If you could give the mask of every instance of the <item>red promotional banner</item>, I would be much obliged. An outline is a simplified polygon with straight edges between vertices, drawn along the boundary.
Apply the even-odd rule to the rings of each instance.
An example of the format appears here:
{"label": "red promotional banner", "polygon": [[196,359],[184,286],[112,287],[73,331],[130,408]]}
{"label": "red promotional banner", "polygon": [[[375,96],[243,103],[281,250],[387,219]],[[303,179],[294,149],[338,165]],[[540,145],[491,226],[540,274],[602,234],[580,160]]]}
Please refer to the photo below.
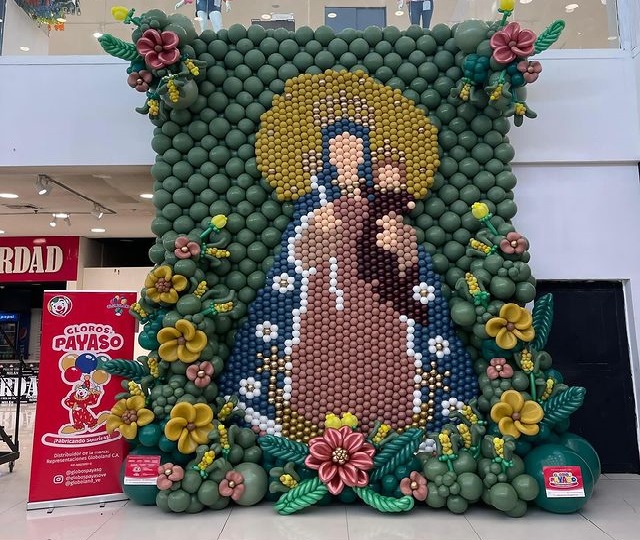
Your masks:
{"label": "red promotional banner", "polygon": [[0,237],[0,282],[37,282],[68,281],[77,279],[77,273],[79,242],[79,237]]}
{"label": "red promotional banner", "polygon": [[107,434],[105,423],[117,394],[122,392],[121,379],[100,369],[100,360],[112,358],[132,358],[134,349],[135,318],[128,315],[128,307],[137,300],[134,292],[55,291],[44,293],[39,380],[28,508],[43,507],[42,503],[64,504],[71,499],[95,497],[102,501],[107,500],[109,495],[122,493],[119,477],[121,466],[127,452],[127,443],[118,432]]}

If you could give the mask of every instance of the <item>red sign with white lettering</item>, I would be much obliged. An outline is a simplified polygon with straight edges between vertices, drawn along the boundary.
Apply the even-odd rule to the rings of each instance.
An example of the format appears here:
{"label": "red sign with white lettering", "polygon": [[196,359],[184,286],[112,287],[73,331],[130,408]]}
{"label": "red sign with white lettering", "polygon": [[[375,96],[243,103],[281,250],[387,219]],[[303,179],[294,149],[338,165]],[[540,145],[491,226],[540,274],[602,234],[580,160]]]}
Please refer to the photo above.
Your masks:
{"label": "red sign with white lettering", "polygon": [[124,481],[124,485],[156,485],[161,458],[161,455],[128,455],[126,459]]}
{"label": "red sign with white lettering", "polygon": [[0,237],[0,282],[37,282],[70,281],[77,279],[77,274],[79,243],[79,237]]}
{"label": "red sign with white lettering", "polygon": [[102,362],[111,358],[133,358],[135,329],[135,319],[128,314],[128,308],[137,300],[134,292],[45,291],[42,319],[41,350],[37,405],[34,434],[29,503],[118,494],[122,493],[119,477],[121,467],[128,450],[128,444],[119,431],[107,432],[106,422],[116,401],[115,396],[122,392],[122,378],[101,369]]}
{"label": "red sign with white lettering", "polygon": [[584,484],[580,466],[543,466],[543,473],[545,484],[546,495],[550,498],[579,497],[585,497]]}

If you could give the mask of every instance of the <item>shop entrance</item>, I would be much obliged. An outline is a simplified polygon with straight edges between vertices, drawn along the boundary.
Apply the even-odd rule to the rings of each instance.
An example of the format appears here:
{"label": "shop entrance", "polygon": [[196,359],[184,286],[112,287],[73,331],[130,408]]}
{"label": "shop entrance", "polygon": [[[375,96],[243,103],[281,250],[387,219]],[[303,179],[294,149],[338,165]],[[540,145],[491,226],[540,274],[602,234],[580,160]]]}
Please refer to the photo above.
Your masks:
{"label": "shop entrance", "polygon": [[594,445],[601,459],[603,473],[639,473],[640,469],[637,435],[636,402],[634,396],[625,313],[623,285],[621,281],[537,281],[538,296],[552,292],[554,299],[554,321],[546,349],[553,356],[554,367],[563,373],[566,384],[586,387],[587,392],[584,404],[571,418],[571,431],[587,439]]}

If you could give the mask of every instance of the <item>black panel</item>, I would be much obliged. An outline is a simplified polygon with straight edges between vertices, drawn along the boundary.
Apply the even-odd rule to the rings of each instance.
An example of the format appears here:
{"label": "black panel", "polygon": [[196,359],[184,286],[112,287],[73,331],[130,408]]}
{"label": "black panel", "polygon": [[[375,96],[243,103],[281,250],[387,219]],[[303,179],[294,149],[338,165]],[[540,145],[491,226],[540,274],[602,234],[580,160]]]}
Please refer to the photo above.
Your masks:
{"label": "black panel", "polygon": [[583,407],[571,416],[571,431],[588,439],[595,447],[601,458],[603,472],[620,473],[640,473],[640,461],[638,453],[636,410],[627,335],[623,287],[620,281],[537,281],[538,296],[551,292],[554,298],[555,314],[553,326],[546,349],[553,357],[554,367],[562,373],[567,384],[586,387],[587,393]]}

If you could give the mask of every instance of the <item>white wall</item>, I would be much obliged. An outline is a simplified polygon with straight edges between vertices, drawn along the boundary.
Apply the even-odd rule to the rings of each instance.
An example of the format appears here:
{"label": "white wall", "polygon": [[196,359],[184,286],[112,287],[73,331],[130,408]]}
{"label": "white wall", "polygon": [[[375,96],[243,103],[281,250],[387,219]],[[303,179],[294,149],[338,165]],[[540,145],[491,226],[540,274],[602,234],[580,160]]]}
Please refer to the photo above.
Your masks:
{"label": "white wall", "polygon": [[[46,27],[38,27],[36,22],[32,19],[12,0],[7,0],[4,25],[4,33],[2,51],[3,55],[17,55],[21,57],[29,55],[47,55],[49,52],[49,39]],[[21,46],[26,46],[31,49],[27,52],[19,50]]]}
{"label": "white wall", "polygon": [[518,179],[515,197],[519,210],[514,222],[518,230],[531,241],[531,264],[534,275],[539,279],[625,280],[625,297],[627,305],[627,327],[636,395],[636,403],[639,407],[638,390],[640,386],[640,360],[638,352],[638,337],[640,333],[640,260],[635,240],[640,227],[640,185],[637,165],[551,165],[519,166],[514,169]]}
{"label": "white wall", "polygon": [[[139,294],[145,279],[152,267],[133,267],[111,268],[87,268],[83,268],[82,285],[82,290],[98,290],[121,291],[125,292],[130,291],[134,291]],[[136,338],[134,350],[134,358],[145,354],[147,352],[138,345],[137,340],[140,328],[136,328]]]}

